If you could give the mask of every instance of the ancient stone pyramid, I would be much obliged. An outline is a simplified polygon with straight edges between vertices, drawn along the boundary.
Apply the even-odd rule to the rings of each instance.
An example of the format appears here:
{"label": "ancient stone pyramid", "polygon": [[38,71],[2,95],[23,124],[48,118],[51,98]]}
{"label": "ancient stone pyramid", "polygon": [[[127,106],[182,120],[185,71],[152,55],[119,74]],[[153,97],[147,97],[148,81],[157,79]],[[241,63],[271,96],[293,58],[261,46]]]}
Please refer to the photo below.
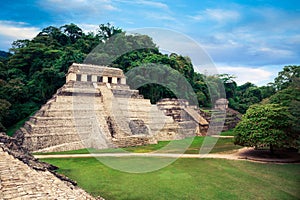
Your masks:
{"label": "ancient stone pyramid", "polygon": [[131,90],[126,83],[126,79],[122,70],[110,67],[82,64],[73,64],[69,69],[66,79],[66,84],[58,90],[56,94],[33,116],[25,124],[16,134],[23,137],[23,146],[27,148],[31,151],[49,152],[71,150],[86,148],[103,148],[133,146],[155,143],[159,140],[169,140],[180,139],[188,136],[195,135],[195,126],[191,127],[189,131],[182,131],[182,126],[171,116],[166,116],[163,111],[157,106],[151,104],[149,99],[144,99],[138,92],[138,90]]}
{"label": "ancient stone pyramid", "polygon": [[176,133],[177,125],[171,117],[167,117],[156,107],[151,105],[149,100],[143,98],[139,95],[137,90],[130,90],[126,84],[126,80],[122,70],[114,68],[81,64],[73,64],[70,68],[66,77],[66,84],[61,88],[57,92],[24,126],[21,131],[24,135],[24,140],[23,145],[31,151],[56,151],[71,150],[85,148],[103,148],[136,145],[156,142],[155,133],[158,131],[167,133],[165,137],[169,136],[168,140],[176,138]]}

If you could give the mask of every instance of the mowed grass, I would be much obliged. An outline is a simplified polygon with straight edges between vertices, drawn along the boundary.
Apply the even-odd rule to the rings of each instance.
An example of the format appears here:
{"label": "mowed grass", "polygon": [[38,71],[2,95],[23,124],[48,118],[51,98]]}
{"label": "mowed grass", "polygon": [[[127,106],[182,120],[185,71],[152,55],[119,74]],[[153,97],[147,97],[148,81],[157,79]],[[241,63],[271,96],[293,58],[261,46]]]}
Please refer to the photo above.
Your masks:
{"label": "mowed grass", "polygon": [[[235,145],[233,143],[233,138],[222,138],[202,137],[198,136],[193,138],[189,138],[177,141],[172,141],[173,145],[172,152],[176,152],[180,151],[180,148],[187,146],[186,150],[183,152],[186,154],[198,154],[200,149],[205,147],[212,151],[209,153],[224,153],[241,148],[241,146]],[[171,141],[159,141],[158,144],[153,144],[141,146],[127,147],[122,149],[129,152],[138,153],[147,153],[156,151],[160,150],[164,152],[163,148],[167,146]],[[41,154],[45,155],[50,154],[56,155],[57,154],[77,154],[100,153],[116,153],[121,151],[118,149],[105,149],[101,150],[93,149],[82,149],[78,150],[60,152],[40,153],[35,154]]]}
{"label": "mowed grass", "polygon": [[[109,168],[94,158],[70,158],[66,159],[42,159],[59,167],[58,172],[66,175],[70,178],[77,181],[79,186],[94,196],[100,195],[106,199],[113,200],[157,200],[210,199],[252,199],[285,199],[289,200],[296,199],[300,199],[300,175],[299,164],[270,164],[254,163],[246,161],[236,161],[220,159],[179,159],[170,165],[154,172],[139,174],[134,174],[123,172]],[[128,158],[113,158],[122,163]]]}

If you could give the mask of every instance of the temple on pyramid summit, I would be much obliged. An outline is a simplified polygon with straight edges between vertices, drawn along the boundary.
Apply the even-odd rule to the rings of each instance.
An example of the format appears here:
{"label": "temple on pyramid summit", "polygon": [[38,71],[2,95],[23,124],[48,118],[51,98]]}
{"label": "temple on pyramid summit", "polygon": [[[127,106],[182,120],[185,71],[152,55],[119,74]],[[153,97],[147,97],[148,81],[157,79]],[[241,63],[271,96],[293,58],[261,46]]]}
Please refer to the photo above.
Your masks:
{"label": "temple on pyramid summit", "polygon": [[193,106],[190,106],[186,100],[170,99],[163,99],[155,105],[151,104],[149,99],[145,99],[139,94],[138,90],[132,90],[126,83],[126,77],[121,69],[113,68],[102,66],[74,63],[70,67],[66,76],[66,82],[47,103],[40,108],[21,129],[16,132],[16,137],[22,137],[23,143],[22,145],[32,152],[50,152],[72,150],[87,148],[94,148],[99,149],[142,145],[155,143],[162,140],[175,140],[197,135],[205,135],[208,128],[208,123],[197,111]]}

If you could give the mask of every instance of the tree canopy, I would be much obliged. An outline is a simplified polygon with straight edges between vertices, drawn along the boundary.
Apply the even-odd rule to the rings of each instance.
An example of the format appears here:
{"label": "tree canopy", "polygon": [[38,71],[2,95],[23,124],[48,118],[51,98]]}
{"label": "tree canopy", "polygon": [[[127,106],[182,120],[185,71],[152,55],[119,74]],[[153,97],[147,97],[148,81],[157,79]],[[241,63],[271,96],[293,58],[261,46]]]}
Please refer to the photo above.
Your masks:
{"label": "tree canopy", "polygon": [[274,147],[288,147],[290,142],[291,138],[289,130],[290,125],[289,120],[290,116],[288,111],[286,107],[282,107],[277,104],[265,104],[261,105],[257,104],[250,107],[247,111],[242,120],[236,127],[234,131],[236,135],[235,138],[235,144],[252,147],[267,146],[269,146],[272,153]]}

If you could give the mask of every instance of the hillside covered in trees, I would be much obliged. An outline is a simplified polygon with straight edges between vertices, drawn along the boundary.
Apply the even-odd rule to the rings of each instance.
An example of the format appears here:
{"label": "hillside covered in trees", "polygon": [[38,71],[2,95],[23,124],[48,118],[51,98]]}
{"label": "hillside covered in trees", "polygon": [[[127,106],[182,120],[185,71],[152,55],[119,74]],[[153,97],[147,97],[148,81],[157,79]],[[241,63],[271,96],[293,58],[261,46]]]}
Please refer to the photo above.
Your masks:
{"label": "hillside covered in trees", "polygon": [[[96,33],[90,32],[85,34],[81,28],[74,24],[69,24],[59,27],[50,26],[45,28],[35,37],[31,40],[18,40],[13,43],[9,52],[0,52],[0,131],[4,131],[21,120],[27,117],[37,110],[43,104],[65,83],[65,75],[70,65],[75,62],[81,64],[97,45],[103,46],[106,51],[99,50],[93,57],[92,63],[102,64],[120,68],[126,72],[136,67],[149,63],[163,64],[178,71],[183,75],[193,88],[200,107],[211,107],[212,104],[211,99],[217,99],[220,95],[217,88],[219,83],[224,83],[226,95],[229,101],[229,106],[244,114],[251,104],[258,103],[267,98],[272,97],[269,101],[277,101],[276,95],[281,92],[290,88],[280,74],[274,83],[262,87],[258,87],[251,83],[248,83],[238,86],[231,75],[227,74],[208,76],[195,72],[190,58],[173,53],[169,55],[161,53],[150,37],[145,35],[127,35],[126,32],[109,24],[100,24]],[[165,97],[174,97],[173,93],[165,87],[155,84],[148,84],[139,88],[141,94],[148,98],[154,103],[158,100]],[[125,50],[130,49],[137,49],[126,53],[118,52],[114,49],[114,45],[120,47]],[[294,68],[299,71],[299,66],[292,66],[288,68]],[[210,84],[210,92],[207,85]]]}

